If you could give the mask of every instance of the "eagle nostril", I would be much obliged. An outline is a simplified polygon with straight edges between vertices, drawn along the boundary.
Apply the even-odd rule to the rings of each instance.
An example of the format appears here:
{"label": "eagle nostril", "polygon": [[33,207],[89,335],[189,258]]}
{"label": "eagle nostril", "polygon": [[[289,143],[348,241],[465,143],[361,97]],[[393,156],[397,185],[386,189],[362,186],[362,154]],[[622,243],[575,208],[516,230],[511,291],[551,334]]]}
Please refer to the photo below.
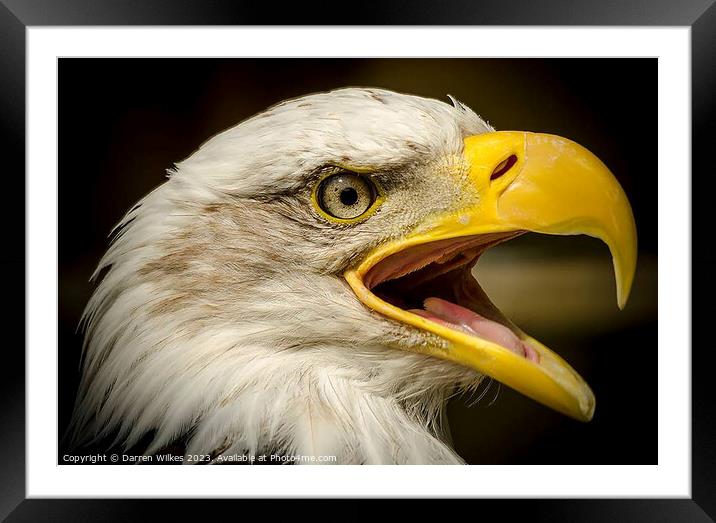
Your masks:
{"label": "eagle nostril", "polygon": [[517,161],[517,157],[513,154],[498,164],[493,171],[490,177],[490,180],[494,180],[500,177],[506,173]]}

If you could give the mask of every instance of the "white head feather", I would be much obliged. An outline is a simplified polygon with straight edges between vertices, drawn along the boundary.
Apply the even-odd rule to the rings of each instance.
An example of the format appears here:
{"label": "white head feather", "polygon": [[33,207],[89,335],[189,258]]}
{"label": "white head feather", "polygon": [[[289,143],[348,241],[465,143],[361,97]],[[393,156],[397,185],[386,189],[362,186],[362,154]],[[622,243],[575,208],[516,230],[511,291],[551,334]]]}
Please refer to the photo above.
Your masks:
{"label": "white head feather", "polygon": [[[74,421],[76,439],[84,442],[114,434],[126,449],[154,430],[147,454],[183,438],[188,452],[221,455],[273,452],[305,456],[335,455],[339,463],[461,463],[446,441],[442,420],[445,402],[456,386],[472,390],[481,378],[474,371],[404,349],[425,341],[422,334],[370,312],[359,303],[339,274],[352,260],[381,241],[406,233],[428,213],[443,209],[459,196],[449,183],[438,186],[423,174],[447,165],[461,153],[464,136],[490,131],[491,127],[458,101],[452,106],[438,101],[374,89],[344,89],[286,101],[212,138],[171,172],[169,180],[142,199],[120,222],[115,239],[94,274],[104,274],[84,313],[86,336],[82,381]],[[309,205],[310,181],[325,165],[345,165],[379,172],[393,183],[393,193],[375,216],[358,227],[335,227],[317,218]]]}

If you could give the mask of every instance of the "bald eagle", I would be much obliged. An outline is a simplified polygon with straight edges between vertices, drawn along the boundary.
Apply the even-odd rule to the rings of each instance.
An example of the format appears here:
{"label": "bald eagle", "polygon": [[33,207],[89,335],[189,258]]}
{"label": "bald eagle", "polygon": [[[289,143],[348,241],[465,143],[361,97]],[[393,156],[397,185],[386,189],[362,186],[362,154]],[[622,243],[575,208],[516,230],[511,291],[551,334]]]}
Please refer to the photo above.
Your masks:
{"label": "bald eagle", "polygon": [[463,464],[450,444],[444,413],[447,399],[456,391],[474,391],[486,375],[572,418],[586,421],[592,418],[596,402],[588,385],[562,358],[515,326],[491,302],[471,273],[476,261],[488,248],[527,232],[564,235],[586,234],[605,241],[613,257],[619,307],[627,301],[636,265],[636,229],[630,205],[619,183],[599,159],[573,141],[547,134],[496,131],[467,106],[376,89],[347,88],[285,101],[215,136],[169,171],[168,180],[143,198],[122,219],[92,279],[100,280],[86,307],[81,324],[85,333],[81,383],[73,418],[73,439],[80,444],[114,436],[114,443],[128,449],[149,436],[148,456],[180,440],[187,455],[206,455],[213,464],[231,455],[271,453],[309,457],[334,456],[337,463]]}

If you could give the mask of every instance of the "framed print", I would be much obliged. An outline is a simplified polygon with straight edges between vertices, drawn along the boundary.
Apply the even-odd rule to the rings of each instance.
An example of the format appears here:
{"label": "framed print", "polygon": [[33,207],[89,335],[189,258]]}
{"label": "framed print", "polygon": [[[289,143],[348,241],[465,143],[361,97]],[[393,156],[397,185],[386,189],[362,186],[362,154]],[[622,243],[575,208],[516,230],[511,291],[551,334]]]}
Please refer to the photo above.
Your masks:
{"label": "framed print", "polygon": [[713,409],[707,386],[711,356],[698,319],[708,313],[709,276],[708,223],[698,200],[711,193],[700,178],[713,131],[713,7],[707,2],[670,6],[560,9],[557,2],[514,10],[456,2],[452,12],[424,4],[408,12],[358,8],[351,26],[336,25],[323,10],[278,14],[236,6],[234,13],[196,2],[156,3],[153,10],[76,2],[6,2],[1,8],[4,128],[8,173],[7,231],[14,244],[5,259],[9,286],[22,300],[7,308],[8,330],[27,351],[8,350],[1,511],[16,520],[130,517],[145,510],[149,498],[202,498],[190,510],[202,510],[217,498],[391,498],[480,499],[489,514],[594,520],[708,520],[714,514]]}
{"label": "framed print", "polygon": [[[415,93],[440,99],[442,91],[452,88],[468,108],[483,105],[492,112],[470,117],[480,127],[485,120],[509,129],[521,126],[514,107],[529,108],[531,127],[545,129],[588,145],[616,173],[639,227],[638,267],[627,305],[621,312],[615,296],[612,269],[598,240],[575,236],[524,234],[484,251],[472,271],[471,284],[480,286],[502,314],[541,342],[546,336],[552,349],[577,369],[598,400],[598,411],[585,401],[589,413],[559,410],[552,397],[530,403],[507,386],[519,387],[529,382],[467,381],[472,389],[446,403],[453,444],[433,448],[433,440],[413,441],[406,435],[394,437],[402,443],[375,445],[386,437],[381,427],[390,426],[399,414],[392,412],[374,428],[354,426],[351,420],[362,417],[355,412],[346,419],[332,414],[324,419],[329,426],[340,418],[355,437],[324,427],[325,442],[306,443],[301,437],[304,413],[293,419],[285,410],[294,400],[275,401],[273,394],[260,403],[260,415],[285,421],[284,442],[274,441],[260,429],[254,444],[245,449],[215,451],[214,444],[199,434],[184,441],[183,434],[166,443],[148,443],[161,451],[145,458],[158,464],[197,459],[215,463],[275,463],[288,460],[330,459],[342,464],[440,464],[456,462],[487,465],[565,464],[596,465],[647,465],[657,463],[657,360],[643,357],[646,347],[657,345],[656,179],[642,182],[642,175],[630,177],[627,173],[656,172],[656,143],[657,61],[653,58],[552,59],[462,58],[310,58],[118,59],[62,58],[58,60],[59,168],[58,204],[60,285],[75,292],[60,293],[61,324],[58,363],[60,465],[110,458],[113,447],[100,438],[93,442],[84,439],[94,421],[79,421],[92,407],[74,404],[85,384],[86,369],[79,373],[83,339],[88,340],[87,358],[104,347],[101,332],[110,325],[101,319],[115,316],[108,310],[97,315],[97,338],[91,325],[78,331],[77,326],[93,286],[84,275],[93,274],[97,253],[107,247],[107,233],[126,209],[156,186],[167,188],[164,164],[171,164],[169,158],[190,156],[197,143],[240,120],[238,130],[263,123],[272,116],[305,110],[304,119],[327,104],[332,112],[355,105],[371,107],[381,116],[376,127],[362,132],[377,138],[390,114],[408,115],[410,106],[394,113],[386,103],[421,103],[455,112],[448,106],[403,93]],[[390,212],[390,178],[362,193],[367,188],[344,167],[337,176],[330,170],[315,181],[317,208],[329,216],[312,217],[300,230],[320,223],[322,235],[335,223],[351,233],[344,240],[332,239],[332,249],[336,249],[368,224]],[[270,322],[271,344],[296,343],[296,330],[307,331],[305,315],[321,311],[333,320],[320,327],[340,337],[339,319],[355,300],[337,270],[325,279],[346,304],[327,305],[302,284],[289,284],[292,293],[314,302],[301,312],[291,303],[288,318],[278,305],[250,320],[252,304],[272,301],[273,292],[255,287],[236,316],[242,321]],[[435,312],[434,304],[465,303],[461,297],[416,282],[416,278],[430,278],[436,265],[427,265],[406,279],[399,277],[373,288],[396,303],[406,299],[417,303],[440,296],[424,313]],[[147,325],[158,314],[178,318],[178,309],[162,310],[182,295],[171,291],[165,301],[159,291],[143,294],[151,301],[137,300],[148,310],[137,318],[139,331],[158,329]],[[262,380],[262,387],[277,391],[288,389],[303,403],[310,394],[296,394],[306,377],[282,376],[280,369],[294,367],[277,363]],[[198,276],[193,269],[184,274],[175,253],[165,259],[179,272],[170,287],[197,286],[195,293],[212,292],[218,285],[193,282]],[[619,366],[599,373],[598,362],[586,359],[584,355],[605,346],[622,353]],[[131,438],[125,452],[115,448],[120,463],[132,462],[147,452],[141,439],[153,437],[147,432]],[[158,387],[155,394],[131,400],[147,411],[171,378],[157,379],[162,370],[156,369],[145,377]],[[421,390],[442,390],[436,375],[426,371],[423,383],[416,383],[415,367],[410,372],[412,393],[422,398]],[[611,128],[611,114],[629,113],[640,123],[640,132]],[[240,234],[233,226],[230,236],[238,238],[233,250],[246,248],[259,260],[254,233]],[[357,210],[329,197],[334,184],[345,184],[348,196],[353,189]],[[301,255],[292,270],[310,282],[324,280]],[[489,322],[485,335],[519,349],[510,333]],[[224,352],[213,367],[201,359],[210,382],[218,381],[225,370]],[[189,126],[178,126],[162,115],[189,110],[197,117]],[[196,80],[173,86],[169,100],[164,80],[178,72]],[[639,390],[647,397],[638,410],[622,398],[628,390]],[[339,143],[343,134],[324,123],[318,132],[333,143]],[[274,148],[299,146],[305,138],[289,139],[281,132]],[[556,90],[580,94],[568,100],[566,93],[557,112],[552,101]],[[361,356],[349,352],[343,368],[361,367]],[[262,236],[290,225],[255,224]],[[104,158],[114,158],[99,172],[81,167],[84,162],[94,166]],[[220,436],[239,445],[243,437],[231,428]],[[385,350],[379,356],[365,356],[371,369],[379,369]],[[112,128],[111,141],[102,133],[86,134],[86,128]],[[382,87],[333,89],[336,77],[348,85]],[[329,388],[341,383],[339,371],[328,372]],[[197,214],[188,208],[170,212],[194,220]],[[232,100],[218,114],[211,108],[221,99]],[[271,271],[290,263],[273,261],[260,271]],[[348,157],[357,146],[344,144],[338,154]],[[351,347],[374,343],[358,334]],[[333,259],[316,244],[315,259]],[[127,148],[132,151],[132,167],[123,156],[114,156]],[[283,240],[280,252],[288,258],[292,243]],[[483,82],[497,74],[512,79],[504,82]],[[406,183],[415,199],[420,192],[415,181]],[[561,191],[558,201],[572,201],[572,191]],[[125,201],[115,192],[120,185],[129,188]],[[112,99],[112,114],[96,109]],[[151,340],[146,349],[158,350],[165,342]],[[217,262],[213,254],[204,262],[207,272]],[[191,358],[176,370],[183,376],[191,365]],[[132,385],[135,392],[154,387],[149,383]],[[86,229],[89,216],[93,231],[79,236],[76,231]],[[481,302],[471,304],[478,314],[486,314]],[[129,223],[123,237],[129,242],[134,231]],[[616,89],[609,77],[620,76],[622,85]],[[179,310],[187,315],[193,304],[184,302]],[[542,419],[542,424],[525,425],[523,419]],[[407,201],[399,206],[401,215],[412,207]],[[90,403],[104,395],[92,392],[86,400]],[[520,442],[502,436],[521,432]],[[162,424],[159,418],[146,419],[147,425]],[[228,388],[234,388],[241,378],[234,375]],[[514,134],[486,134],[511,140]],[[174,279],[162,271],[156,280]],[[448,283],[460,271],[440,278]],[[96,78],[109,79],[97,90]],[[257,391],[249,382],[238,389]],[[473,85],[481,85],[478,95],[471,95]],[[180,180],[185,167],[170,177]],[[301,136],[312,125],[305,123],[300,128]],[[279,374],[281,384],[267,385]],[[292,334],[279,335],[284,324]],[[173,404],[175,393],[161,401]],[[196,448],[197,452],[176,452],[183,448]],[[503,176],[521,167],[516,162]],[[290,85],[281,81],[286,77],[296,78]],[[365,318],[381,326],[383,319]],[[331,398],[320,398],[319,404],[331,403]],[[166,421],[180,415],[159,415]],[[460,233],[470,230],[463,224],[458,225]],[[274,326],[274,314],[284,318]],[[223,332],[218,323],[210,331]],[[287,99],[275,109],[264,109]],[[243,269],[235,268],[231,281]],[[427,419],[438,417],[428,409]],[[238,433],[255,431],[244,426]],[[89,150],[98,157],[88,161]],[[400,167],[392,167],[391,173],[402,172]],[[261,171],[261,165],[244,171]],[[116,316],[131,317],[128,310]],[[427,182],[432,187],[441,187],[438,182]],[[396,255],[404,259],[411,250]],[[251,114],[267,115],[252,120]],[[588,129],[578,125],[589,120]],[[191,264],[200,263],[196,253]],[[328,363],[311,367],[326,369]],[[130,373],[141,371],[138,363]],[[360,221],[349,222],[355,213]],[[398,373],[385,371],[397,380]],[[307,207],[297,201],[295,209]],[[272,276],[272,286],[281,276]],[[438,86],[435,77],[445,78]],[[194,408],[186,407],[191,418]],[[431,78],[430,83],[415,78]],[[122,284],[130,286],[126,275]],[[188,196],[180,199],[187,206]],[[609,125],[611,131],[598,130]],[[290,128],[286,123],[274,126]]]}

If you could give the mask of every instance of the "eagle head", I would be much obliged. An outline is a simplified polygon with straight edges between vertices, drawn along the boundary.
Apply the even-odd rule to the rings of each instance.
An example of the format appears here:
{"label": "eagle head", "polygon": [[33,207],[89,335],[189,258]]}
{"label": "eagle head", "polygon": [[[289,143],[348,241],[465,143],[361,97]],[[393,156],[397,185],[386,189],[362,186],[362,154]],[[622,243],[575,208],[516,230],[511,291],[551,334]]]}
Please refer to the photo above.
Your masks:
{"label": "eagle head", "polygon": [[232,454],[276,453],[300,456],[335,456],[337,463],[461,463],[449,442],[443,414],[447,398],[457,390],[472,391],[487,375],[554,409],[581,420],[591,419],[596,401],[587,384],[565,361],[506,319],[480,288],[470,271],[485,249],[529,231],[551,234],[587,234],[604,240],[613,255],[619,306],[627,299],[636,264],[636,231],[629,203],[617,180],[596,157],[572,141],[551,135],[522,132],[498,132],[464,105],[379,90],[350,88],[306,96],[279,104],[215,136],[171,170],[167,181],[147,195],[123,217],[94,277],[100,280],[83,316],[85,339],[82,379],[73,421],[75,441],[87,442],[112,436],[127,449],[149,436],[148,454],[181,440],[188,454],[208,454],[215,463]]}

